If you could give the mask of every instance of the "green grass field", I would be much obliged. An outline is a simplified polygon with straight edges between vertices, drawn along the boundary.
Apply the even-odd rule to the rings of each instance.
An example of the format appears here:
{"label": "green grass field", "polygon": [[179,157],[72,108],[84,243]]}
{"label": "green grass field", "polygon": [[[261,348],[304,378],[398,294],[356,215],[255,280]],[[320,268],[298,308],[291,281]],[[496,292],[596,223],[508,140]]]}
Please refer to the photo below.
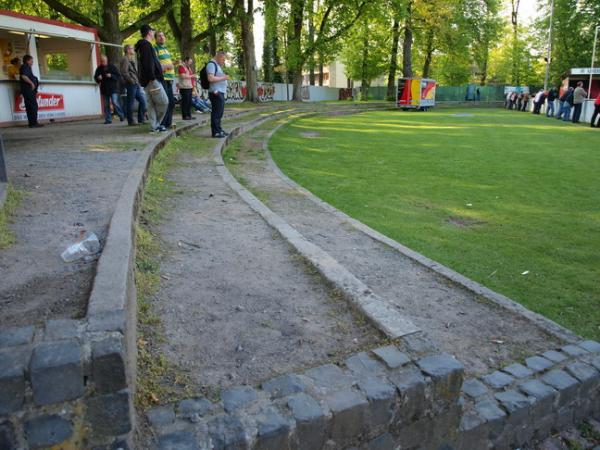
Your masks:
{"label": "green grass field", "polygon": [[[270,148],[277,163],[292,178],[326,201],[377,230],[587,337],[600,340],[600,131],[531,114],[495,109],[442,109],[425,113],[394,111],[370,112],[352,116],[317,116],[301,119],[285,126],[272,138]],[[309,138],[302,133],[319,134]]]}

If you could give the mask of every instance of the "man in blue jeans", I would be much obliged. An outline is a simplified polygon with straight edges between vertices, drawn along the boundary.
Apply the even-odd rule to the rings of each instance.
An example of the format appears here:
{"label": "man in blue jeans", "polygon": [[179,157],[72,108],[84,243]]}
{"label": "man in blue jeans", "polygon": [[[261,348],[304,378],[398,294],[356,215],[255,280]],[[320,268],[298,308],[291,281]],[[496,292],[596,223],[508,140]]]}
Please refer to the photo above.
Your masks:
{"label": "man in blue jeans", "polygon": [[138,124],[142,124],[145,122],[146,102],[145,97],[140,86],[135,51],[133,45],[125,45],[124,49],[125,53],[120,64],[120,70],[122,78],[124,82],[127,94],[126,111],[127,121],[130,126],[135,125],[133,117],[133,111],[134,101],[137,100],[138,104]]}
{"label": "man in blue jeans", "polygon": [[114,110],[118,115],[122,123],[125,119],[125,116],[121,108],[119,98],[118,87],[120,78],[120,74],[117,68],[112,64],[108,64],[108,60],[106,56],[102,54],[101,59],[101,63],[97,68],[93,77],[100,86],[100,90],[104,100],[104,108],[105,120],[104,124],[108,124],[112,123],[111,102]]}
{"label": "man in blue jeans", "polygon": [[211,127],[212,137],[218,138],[222,138],[226,137],[228,133],[223,130],[221,126],[221,120],[224,114],[225,98],[227,91],[227,81],[230,77],[223,72],[222,67],[225,62],[226,56],[225,52],[220,51],[207,63],[206,70],[209,83],[210,83],[209,96],[212,108],[211,115]]}

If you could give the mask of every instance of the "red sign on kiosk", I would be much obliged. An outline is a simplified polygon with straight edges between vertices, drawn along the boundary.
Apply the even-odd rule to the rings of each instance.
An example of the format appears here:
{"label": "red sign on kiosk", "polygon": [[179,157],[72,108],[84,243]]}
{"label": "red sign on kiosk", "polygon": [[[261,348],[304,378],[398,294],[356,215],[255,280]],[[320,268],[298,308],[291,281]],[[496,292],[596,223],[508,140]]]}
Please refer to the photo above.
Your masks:
{"label": "red sign on kiosk", "polygon": [[[38,105],[38,111],[42,112],[45,111],[60,111],[64,110],[64,96],[61,94],[42,92],[38,92],[36,97]],[[25,113],[26,111],[24,100],[22,94],[16,94],[15,98],[14,111],[16,113]]]}

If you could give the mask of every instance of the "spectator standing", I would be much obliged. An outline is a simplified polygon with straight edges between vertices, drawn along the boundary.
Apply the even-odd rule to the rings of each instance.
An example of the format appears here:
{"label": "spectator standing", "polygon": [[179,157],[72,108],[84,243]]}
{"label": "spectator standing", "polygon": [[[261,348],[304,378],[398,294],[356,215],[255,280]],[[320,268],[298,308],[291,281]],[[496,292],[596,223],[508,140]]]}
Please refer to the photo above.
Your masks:
{"label": "spectator standing", "polygon": [[168,108],[169,100],[162,83],[163,79],[163,71],[152,42],[154,38],[154,29],[150,26],[146,24],[141,27],[140,31],[142,38],[135,44],[135,50],[138,56],[138,75],[140,84],[144,89],[146,95],[148,116],[152,132],[167,130],[161,123],[165,115]]}
{"label": "spectator standing", "polygon": [[210,84],[209,93],[209,97],[211,104],[211,127],[212,137],[221,138],[227,137],[227,133],[221,128],[221,120],[224,114],[225,98],[227,90],[227,81],[230,77],[224,73],[222,69],[226,59],[226,53],[220,50],[207,64],[206,69],[208,80]]}
{"label": "spectator standing", "polygon": [[574,104],[574,89],[573,87],[569,87],[567,93],[565,97],[565,100],[563,108],[563,121],[569,121],[570,119],[571,110]]}
{"label": "spectator standing", "polygon": [[533,114],[540,114],[540,110],[545,100],[545,93],[541,88],[536,94],[533,101],[534,105],[533,112]]}
{"label": "spectator standing", "polygon": [[594,111],[591,120],[591,128],[595,127],[600,128],[600,122],[596,125],[596,120],[600,114],[600,92],[594,102]]}
{"label": "spectator standing", "polygon": [[175,79],[175,70],[171,55],[165,44],[166,44],[166,37],[163,31],[156,32],[155,50],[163,72],[163,86],[169,100],[167,111],[161,123],[166,129],[171,128],[175,101],[173,90],[173,86]]}
{"label": "spectator standing", "polygon": [[529,100],[530,97],[528,92],[526,92],[523,94],[523,98],[522,107],[520,111],[525,112],[527,109],[528,104]]}
{"label": "spectator standing", "polygon": [[179,81],[179,90],[181,97],[181,107],[183,120],[192,120],[192,102],[193,80],[195,75],[192,69],[192,58],[186,55],[178,69]]}
{"label": "spectator standing", "polygon": [[512,92],[510,97],[509,104],[509,109],[511,109],[511,110],[516,108],[517,94],[516,90],[515,92]]}
{"label": "spectator standing", "polygon": [[120,62],[120,71],[127,92],[126,107],[126,115],[129,126],[135,125],[133,117],[133,111],[134,101],[138,100],[138,124],[143,124],[145,120],[146,101],[139,82],[137,63],[136,61],[134,47],[128,44],[124,48],[125,53]]}
{"label": "spectator standing", "polygon": [[8,78],[11,80],[17,80],[17,82],[20,78],[20,59],[17,57],[10,59],[10,65],[9,65],[7,70],[8,74]]}
{"label": "spectator standing", "polygon": [[505,97],[505,107],[506,109],[510,109],[510,97],[511,99],[512,92],[508,92]]}
{"label": "spectator standing", "polygon": [[583,103],[587,97],[587,93],[583,87],[583,82],[579,81],[573,93],[573,106],[574,108],[572,120],[573,123],[579,123]]}
{"label": "spectator standing", "polygon": [[558,111],[556,117],[557,121],[561,119],[565,111],[565,108],[564,110],[566,100],[569,93],[569,88],[567,88],[559,98],[559,106]]}
{"label": "spectator standing", "polygon": [[546,116],[549,117],[554,117],[555,111],[555,101],[557,100],[558,96],[558,92],[556,88],[552,87],[548,92],[547,99],[547,103]]}
{"label": "spectator standing", "polygon": [[120,121],[124,121],[125,117],[120,105],[118,88],[120,79],[120,74],[116,66],[109,64],[106,55],[101,55],[101,63],[97,68],[93,77],[100,86],[100,90],[104,100],[104,111],[105,119],[104,124],[112,124],[111,102],[115,112],[119,115]]}
{"label": "spectator standing", "polygon": [[522,107],[523,99],[524,96],[523,93],[519,93],[517,99],[517,111],[520,111]]}
{"label": "spectator standing", "polygon": [[39,79],[32,73],[33,58],[30,54],[23,57],[23,63],[19,70],[20,89],[24,100],[29,127],[32,128],[42,127],[43,125],[38,123],[38,114],[37,93],[39,85]]}
{"label": "spectator standing", "polygon": [[481,99],[481,93],[479,88],[477,88],[476,91],[476,100],[478,103]]}

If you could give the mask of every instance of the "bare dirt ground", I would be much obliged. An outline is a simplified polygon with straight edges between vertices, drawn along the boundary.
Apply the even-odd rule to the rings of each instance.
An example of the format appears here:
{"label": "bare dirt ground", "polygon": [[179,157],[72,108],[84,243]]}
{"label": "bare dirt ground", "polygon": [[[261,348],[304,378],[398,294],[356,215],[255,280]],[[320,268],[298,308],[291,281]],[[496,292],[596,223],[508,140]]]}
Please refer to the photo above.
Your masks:
{"label": "bare dirt ground", "polygon": [[39,323],[47,319],[84,317],[95,271],[96,261],[65,264],[59,255],[86,231],[94,231],[101,240],[105,238],[115,202],[119,196],[126,176],[139,155],[142,148],[156,136],[147,132],[147,127],[128,127],[126,123],[117,122],[106,126],[99,120],[51,124],[41,128],[13,127],[0,130],[4,141],[9,181],[26,194],[13,220],[12,229],[16,236],[16,243],[6,250],[0,250],[0,328]]}
{"label": "bare dirt ground", "polygon": [[177,184],[173,187],[179,194],[169,199],[167,219],[154,229],[164,243],[160,269],[163,279],[153,302],[153,310],[161,319],[166,339],[162,349],[167,357],[190,375],[199,390],[206,393],[233,385],[254,384],[279,374],[331,360],[337,360],[357,349],[376,345],[381,339],[380,333],[351,313],[343,300],[339,299],[284,241],[225,184],[217,171],[212,155],[215,140],[203,138],[203,130],[197,130],[198,144],[204,151],[179,154],[179,163],[168,177]]}
{"label": "bare dirt ground", "polygon": [[423,334],[440,349],[458,357],[473,375],[480,375],[535,353],[560,344],[557,339],[518,315],[503,310],[414,262],[393,249],[369,237],[344,220],[311,201],[302,193],[285,182],[269,167],[262,146],[267,133],[276,124],[272,123],[242,137],[236,163],[230,167],[239,179],[264,200],[268,206],[309,240],[325,250],[380,296],[394,304],[401,312],[423,330]]}

